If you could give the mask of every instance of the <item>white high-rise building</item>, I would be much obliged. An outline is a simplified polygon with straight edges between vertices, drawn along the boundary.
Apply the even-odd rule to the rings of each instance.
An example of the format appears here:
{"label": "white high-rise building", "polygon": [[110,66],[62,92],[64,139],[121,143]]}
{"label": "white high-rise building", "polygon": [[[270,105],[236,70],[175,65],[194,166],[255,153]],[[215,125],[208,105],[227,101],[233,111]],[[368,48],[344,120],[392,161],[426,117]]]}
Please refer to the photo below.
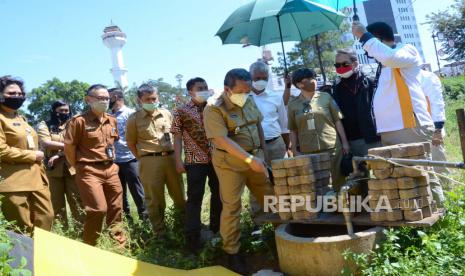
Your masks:
{"label": "white high-rise building", "polygon": [[115,85],[124,88],[128,87],[127,70],[124,65],[122,49],[126,42],[126,34],[122,32],[120,28],[116,25],[112,25],[105,28],[102,36],[103,44],[111,50],[112,67],[110,71],[112,73]]}
{"label": "white high-rise building", "polygon": [[[367,25],[376,22],[382,21],[390,25],[393,29],[396,41],[406,44],[411,44],[417,48],[424,62],[425,61],[417,23],[414,11],[412,0],[367,0],[356,4],[358,15],[362,24]],[[360,63],[364,64],[373,63],[373,60],[369,60],[358,42],[355,42],[354,46],[357,51]],[[353,16],[353,11],[352,7],[348,7],[349,14]],[[352,23],[352,17],[348,20]]]}

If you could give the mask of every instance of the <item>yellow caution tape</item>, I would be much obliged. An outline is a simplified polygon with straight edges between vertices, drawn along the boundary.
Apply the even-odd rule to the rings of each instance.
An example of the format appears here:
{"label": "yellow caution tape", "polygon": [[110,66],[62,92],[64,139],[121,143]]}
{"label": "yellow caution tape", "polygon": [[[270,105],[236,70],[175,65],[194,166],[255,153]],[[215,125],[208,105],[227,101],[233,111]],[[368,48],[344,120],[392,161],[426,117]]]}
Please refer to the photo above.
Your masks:
{"label": "yellow caution tape", "polygon": [[167,276],[190,275],[213,275],[217,276],[238,275],[220,266],[210,267],[192,270],[187,270],[175,269],[147,263],[107,251],[73,240],[57,235],[39,228],[35,228],[34,233],[34,274],[38,276],[72,276],[76,275],[83,276],[102,276],[106,275],[117,276],[121,275],[154,276],[160,275]]}

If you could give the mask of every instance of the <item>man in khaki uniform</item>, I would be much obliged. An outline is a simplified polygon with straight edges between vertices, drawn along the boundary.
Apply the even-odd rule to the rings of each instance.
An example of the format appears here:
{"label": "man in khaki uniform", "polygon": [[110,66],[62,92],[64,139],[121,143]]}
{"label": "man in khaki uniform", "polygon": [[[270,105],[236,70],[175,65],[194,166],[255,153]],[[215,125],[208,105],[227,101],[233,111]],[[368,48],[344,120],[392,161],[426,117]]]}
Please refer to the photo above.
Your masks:
{"label": "man in khaki uniform", "polygon": [[31,233],[35,226],[48,230],[52,228],[53,212],[47,180],[42,162],[44,158],[43,152],[38,150],[38,137],[35,131],[17,111],[25,101],[25,94],[22,81],[6,76],[0,78],[0,186],[1,210],[7,221],[15,221],[20,230]]}
{"label": "man in khaki uniform", "polygon": [[143,108],[132,114],[128,119],[126,129],[126,138],[128,147],[139,161],[139,173],[144,188],[147,211],[152,224],[153,231],[157,234],[163,234],[164,230],[164,212],[166,207],[164,189],[166,184],[170,195],[176,207],[183,211],[185,207],[185,203],[183,185],[181,175],[176,172],[176,168],[173,145],[170,132],[172,120],[172,116],[168,110],[159,107],[158,96],[156,88],[148,84],[143,84],[138,89],[138,100]]}
{"label": "man in khaki uniform", "polygon": [[265,144],[261,124],[262,116],[249,93],[251,89],[251,75],[244,69],[233,69],[227,73],[224,83],[225,91],[218,97],[211,98],[204,111],[204,122],[207,138],[212,140],[215,149],[212,154],[212,161],[220,182],[220,194],[223,205],[223,209],[221,214],[220,231],[223,241],[223,249],[228,255],[230,269],[241,274],[247,273],[245,261],[238,253],[240,248],[240,228],[241,196],[245,184],[249,189],[263,208],[264,196],[274,194],[270,183],[267,177],[267,172],[263,159],[263,148]]}
{"label": "man in khaki uniform", "polygon": [[103,221],[106,215],[106,224],[111,228],[112,236],[123,247],[126,240],[120,226],[122,219],[122,187],[118,175],[118,166],[112,162],[115,157],[114,142],[118,139],[118,135],[116,119],[106,113],[109,103],[109,94],[105,86],[98,84],[92,86],[87,90],[86,101],[90,105],[90,110],[83,114],[74,117],[67,125],[64,141],[65,145],[64,149],[66,157],[71,166],[76,167],[76,181],[86,213],[83,239],[86,244],[95,245],[102,229]]}

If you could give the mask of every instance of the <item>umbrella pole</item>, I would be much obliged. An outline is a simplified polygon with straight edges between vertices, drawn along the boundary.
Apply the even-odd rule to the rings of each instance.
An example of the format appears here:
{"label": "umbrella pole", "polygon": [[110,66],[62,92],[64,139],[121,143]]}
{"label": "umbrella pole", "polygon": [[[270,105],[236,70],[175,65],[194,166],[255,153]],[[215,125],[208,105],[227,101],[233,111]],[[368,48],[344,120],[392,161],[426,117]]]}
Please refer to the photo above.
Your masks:
{"label": "umbrella pole", "polygon": [[325,86],[326,84],[326,77],[325,73],[321,56],[321,53],[318,41],[318,35],[315,35],[315,46],[317,53],[319,61],[320,69],[323,77],[324,83]]}
{"label": "umbrella pole", "polygon": [[356,0],[353,0],[353,10],[354,14],[353,17],[353,21],[359,21],[359,17],[357,13],[356,2]]}
{"label": "umbrella pole", "polygon": [[284,62],[284,66],[285,68],[284,73],[284,77],[286,78],[288,74],[288,71],[286,57],[284,46],[282,32],[280,21],[280,17],[278,14],[277,19],[278,25],[280,37],[282,49]]}

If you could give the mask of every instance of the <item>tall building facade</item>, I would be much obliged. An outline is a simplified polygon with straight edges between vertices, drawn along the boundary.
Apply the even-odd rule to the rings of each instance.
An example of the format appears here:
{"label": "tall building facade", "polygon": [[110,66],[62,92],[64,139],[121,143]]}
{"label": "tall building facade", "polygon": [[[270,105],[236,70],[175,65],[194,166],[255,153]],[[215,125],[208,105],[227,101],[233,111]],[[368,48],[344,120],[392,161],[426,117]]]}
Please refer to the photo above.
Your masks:
{"label": "tall building facade", "polygon": [[[365,25],[380,21],[385,22],[390,25],[393,29],[396,41],[406,44],[411,44],[417,48],[424,62],[425,61],[417,23],[414,11],[412,0],[368,0],[366,1],[358,2],[356,5],[358,14],[361,22]],[[373,63],[374,61],[368,58],[358,42],[357,41],[353,44],[357,52],[360,63],[365,64]],[[349,14],[353,15],[353,7],[348,7]],[[352,17],[348,20],[352,23]]]}

